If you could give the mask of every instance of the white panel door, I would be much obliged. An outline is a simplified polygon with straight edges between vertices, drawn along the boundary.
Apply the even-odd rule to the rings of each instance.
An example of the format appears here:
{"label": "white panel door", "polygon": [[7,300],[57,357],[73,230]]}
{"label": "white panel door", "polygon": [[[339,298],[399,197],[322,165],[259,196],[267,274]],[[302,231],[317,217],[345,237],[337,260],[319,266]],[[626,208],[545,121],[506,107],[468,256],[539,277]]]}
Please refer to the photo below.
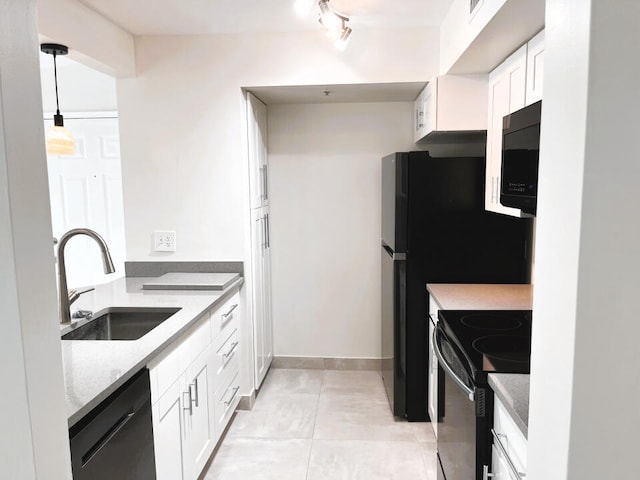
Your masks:
{"label": "white panel door", "polygon": [[257,389],[261,383],[265,375],[267,370],[264,345],[264,338],[265,334],[264,327],[265,293],[263,278],[264,278],[264,261],[266,238],[265,227],[266,229],[266,221],[263,208],[252,210],[251,220],[252,246],[252,265],[253,309],[254,357],[255,389]]}
{"label": "white panel door", "polygon": [[542,99],[544,64],[544,29],[527,43],[527,69],[526,92],[526,105],[532,104]]}
{"label": "white panel door", "polygon": [[[107,241],[117,272],[108,276],[104,274],[98,246],[91,239],[81,236],[71,239],[66,249],[66,267],[69,287],[92,285],[109,281],[124,275],[125,246],[123,201],[118,124],[117,118],[89,118],[85,119],[65,119],[65,124],[75,136],[77,150],[74,156],[51,155],[47,156],[53,233],[56,239],[72,228],[87,227],[96,231]],[[45,133],[52,125],[52,120],[45,120]]]}
{"label": "white panel door", "polygon": [[252,94],[248,91],[247,96],[247,140],[248,144],[249,168],[250,204],[252,208],[258,208],[268,204],[268,172],[267,149],[267,106]]}
{"label": "white panel door", "polygon": [[263,318],[263,335],[264,340],[263,344],[264,358],[264,374],[260,382],[264,378],[271,364],[273,357],[273,330],[272,307],[271,259],[270,211],[269,207],[265,207],[264,211],[265,219],[265,229],[266,237],[265,248],[263,254],[263,274],[262,278],[263,284],[263,293],[264,297],[263,302],[264,311]]}
{"label": "white panel door", "polygon": [[214,448],[214,436],[213,413],[210,409],[209,388],[210,374],[209,370],[211,349],[209,345],[200,355],[187,370],[186,375],[187,382],[186,389],[187,393],[186,400],[191,402],[191,406],[185,405],[185,418],[184,427],[186,431],[185,440],[184,471],[184,480],[196,480],[204,468]]}
{"label": "white panel door", "polygon": [[182,381],[178,379],[152,407],[153,431],[157,480],[183,480],[183,422]]}

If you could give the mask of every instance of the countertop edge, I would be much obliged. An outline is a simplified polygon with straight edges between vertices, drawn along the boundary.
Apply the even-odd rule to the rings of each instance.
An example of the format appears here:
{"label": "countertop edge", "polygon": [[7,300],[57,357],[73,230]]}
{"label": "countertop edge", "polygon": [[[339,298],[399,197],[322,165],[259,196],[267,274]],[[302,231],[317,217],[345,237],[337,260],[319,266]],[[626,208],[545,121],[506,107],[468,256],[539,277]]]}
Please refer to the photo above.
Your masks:
{"label": "countertop edge", "polygon": [[[528,433],[529,383],[527,374],[498,374],[492,373],[488,375],[488,381],[489,385],[505,407],[507,411],[526,439],[528,439]],[[527,377],[525,386],[524,377]]]}
{"label": "countertop edge", "polygon": [[244,283],[244,277],[238,277],[233,283],[223,290],[213,291],[211,292],[221,294],[195,315],[192,319],[188,321],[179,329],[167,338],[151,351],[142,357],[126,372],[81,407],[69,415],[67,419],[69,429],[78,422],[92,410],[130,379],[136,373],[150,363],[150,361],[156,357],[183,336],[189,329],[193,325],[201,318],[204,313],[217,305],[222,303],[238,291]]}

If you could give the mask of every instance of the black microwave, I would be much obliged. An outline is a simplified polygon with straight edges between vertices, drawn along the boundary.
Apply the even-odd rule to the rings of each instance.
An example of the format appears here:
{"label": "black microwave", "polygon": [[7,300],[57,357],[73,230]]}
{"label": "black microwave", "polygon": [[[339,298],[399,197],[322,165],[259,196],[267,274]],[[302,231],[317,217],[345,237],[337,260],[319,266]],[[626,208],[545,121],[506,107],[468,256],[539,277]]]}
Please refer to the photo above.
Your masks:
{"label": "black microwave", "polygon": [[536,201],[538,185],[539,146],[540,140],[541,100],[503,118],[501,179],[500,186],[500,203],[505,206],[517,208],[528,214],[536,215]]}

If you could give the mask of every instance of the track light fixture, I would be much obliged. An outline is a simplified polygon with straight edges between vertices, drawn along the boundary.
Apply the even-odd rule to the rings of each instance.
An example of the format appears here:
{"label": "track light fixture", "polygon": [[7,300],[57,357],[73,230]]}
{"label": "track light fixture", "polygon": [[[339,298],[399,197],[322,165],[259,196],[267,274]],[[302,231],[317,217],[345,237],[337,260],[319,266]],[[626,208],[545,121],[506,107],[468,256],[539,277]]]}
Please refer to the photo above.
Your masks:
{"label": "track light fixture", "polygon": [[56,99],[56,113],[54,116],[54,126],[47,134],[46,142],[48,154],[67,155],[71,155],[75,154],[75,142],[71,133],[68,129],[64,127],[64,121],[63,117],[60,113],[58,94],[56,55],[68,55],[68,47],[59,44],[49,43],[41,44],[41,52],[48,54],[53,55],[54,67],[54,76]]}
{"label": "track light fixture", "polygon": [[344,50],[351,36],[352,30],[347,24],[349,18],[339,13],[332,8],[328,0],[319,0],[318,4],[320,12],[319,17],[319,21],[324,29],[327,36],[334,44],[334,46],[340,50]]}

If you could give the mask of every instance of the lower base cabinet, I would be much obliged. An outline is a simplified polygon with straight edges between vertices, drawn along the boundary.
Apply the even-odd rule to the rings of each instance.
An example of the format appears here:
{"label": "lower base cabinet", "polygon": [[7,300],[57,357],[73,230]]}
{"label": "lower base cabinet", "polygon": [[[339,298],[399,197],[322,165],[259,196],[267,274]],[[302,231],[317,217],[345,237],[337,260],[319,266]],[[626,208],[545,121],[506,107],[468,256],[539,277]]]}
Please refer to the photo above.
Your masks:
{"label": "lower base cabinet", "polygon": [[526,480],[527,453],[527,440],[523,434],[518,428],[500,399],[496,395],[494,406],[494,424],[491,435],[493,440],[492,449],[492,479],[497,480]]}
{"label": "lower base cabinet", "polygon": [[182,340],[149,364],[152,395],[152,408],[157,480],[197,480],[207,463],[239,402],[239,367],[238,316],[239,293],[221,305],[205,314]]}

